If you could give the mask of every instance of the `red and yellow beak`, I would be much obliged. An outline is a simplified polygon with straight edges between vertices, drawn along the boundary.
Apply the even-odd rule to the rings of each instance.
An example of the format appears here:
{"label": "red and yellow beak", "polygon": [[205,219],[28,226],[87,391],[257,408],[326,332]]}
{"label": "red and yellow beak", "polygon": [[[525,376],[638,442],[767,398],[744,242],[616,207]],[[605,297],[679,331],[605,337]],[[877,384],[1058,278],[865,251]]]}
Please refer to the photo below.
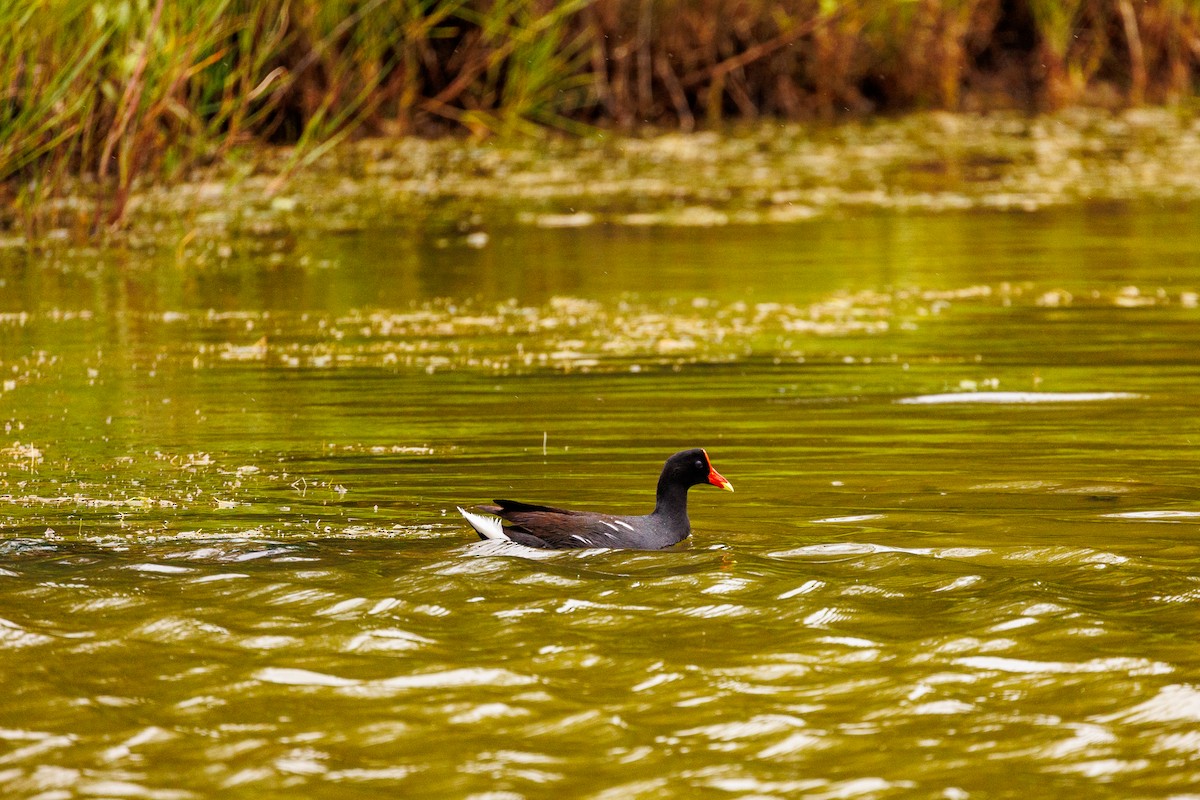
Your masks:
{"label": "red and yellow beak", "polygon": [[707,452],[705,450],[705,457],[709,464],[710,472],[708,476],[708,483],[722,489],[730,491],[734,491],[732,484],[712,467],[711,462],[708,458]]}

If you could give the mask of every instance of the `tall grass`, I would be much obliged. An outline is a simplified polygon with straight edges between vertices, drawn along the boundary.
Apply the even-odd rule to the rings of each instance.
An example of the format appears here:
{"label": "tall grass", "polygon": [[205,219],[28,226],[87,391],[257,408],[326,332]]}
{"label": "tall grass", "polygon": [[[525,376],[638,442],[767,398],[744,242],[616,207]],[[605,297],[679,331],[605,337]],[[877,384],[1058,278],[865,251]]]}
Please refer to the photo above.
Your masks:
{"label": "tall grass", "polygon": [[344,138],[362,132],[428,133],[465,130],[477,135],[541,135],[554,129],[580,134],[594,127],[697,127],[736,117],[825,118],[914,109],[986,108],[997,104],[1049,108],[1107,97],[1131,104],[1193,99],[1200,74],[1200,0],[8,0],[0,5],[0,197],[33,234],[45,223],[98,231],[121,225],[138,181],[172,181],[245,147],[267,142],[294,145],[288,170],[302,169]]}

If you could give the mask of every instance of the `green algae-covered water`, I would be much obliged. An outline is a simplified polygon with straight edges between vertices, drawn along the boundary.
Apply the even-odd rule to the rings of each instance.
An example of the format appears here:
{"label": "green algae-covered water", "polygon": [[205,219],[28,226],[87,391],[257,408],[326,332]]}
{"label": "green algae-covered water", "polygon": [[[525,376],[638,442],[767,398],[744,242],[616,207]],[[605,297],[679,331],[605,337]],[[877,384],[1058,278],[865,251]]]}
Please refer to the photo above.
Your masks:
{"label": "green algae-covered water", "polygon": [[[415,241],[403,230],[235,240],[200,266],[165,251],[73,252],[2,261],[0,299],[0,794],[25,798],[820,798],[1186,797],[1200,781],[1200,403],[1200,217],[1189,207],[1106,205],[1022,213],[834,216],[786,226],[486,228]],[[453,507],[503,497],[640,514],[649,509],[662,460],[685,446],[704,446],[737,493],[692,490],[690,546],[669,552],[528,551],[478,542]]]}

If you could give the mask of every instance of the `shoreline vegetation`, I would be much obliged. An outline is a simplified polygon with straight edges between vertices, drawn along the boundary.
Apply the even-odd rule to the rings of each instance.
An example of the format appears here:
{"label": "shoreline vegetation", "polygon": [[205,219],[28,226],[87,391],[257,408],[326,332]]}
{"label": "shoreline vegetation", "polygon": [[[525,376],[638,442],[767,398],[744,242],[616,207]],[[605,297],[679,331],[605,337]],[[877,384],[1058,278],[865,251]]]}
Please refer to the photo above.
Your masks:
{"label": "shoreline vegetation", "polygon": [[[1196,139],[1192,116],[1200,71],[1200,3],[1195,0],[622,0],[264,0],[18,0],[0,5],[0,208],[0,227],[29,242],[52,230],[81,238],[126,227],[139,195],[151,198],[173,186],[248,181],[269,200],[318,163],[353,161],[350,170],[380,172],[365,162],[372,149],[392,152],[392,159],[455,158],[430,138],[470,152],[483,140],[517,143],[516,152],[558,155],[611,151],[613,134],[636,135],[749,129],[722,158],[737,156],[737,142],[752,141],[759,150],[780,150],[768,131],[778,129],[801,150],[814,130],[829,140],[828,122],[848,122],[868,140],[872,119],[917,113],[949,147],[971,127],[958,112],[974,113],[989,132],[1007,125],[1018,140],[1040,125],[1021,116],[1037,111],[1056,121],[1068,107],[1092,107],[1072,137],[1086,137],[1112,112],[1118,140],[1156,160],[1148,118]],[[978,152],[965,162],[968,172],[984,174],[1011,155]],[[1161,177],[1171,177],[1175,158],[1195,157],[1190,144],[1168,144]],[[394,172],[420,173],[420,164],[391,164]],[[1166,111],[1121,112],[1147,104],[1174,108]],[[422,177],[435,180],[442,166],[432,163]],[[458,164],[460,174],[491,168]]]}

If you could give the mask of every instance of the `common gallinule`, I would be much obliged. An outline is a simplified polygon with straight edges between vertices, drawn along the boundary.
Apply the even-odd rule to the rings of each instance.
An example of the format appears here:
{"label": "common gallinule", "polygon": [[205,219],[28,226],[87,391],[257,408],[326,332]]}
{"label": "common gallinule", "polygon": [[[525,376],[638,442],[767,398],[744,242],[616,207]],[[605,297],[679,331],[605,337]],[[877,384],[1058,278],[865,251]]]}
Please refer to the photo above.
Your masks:
{"label": "common gallinule", "polygon": [[705,450],[697,448],[676,453],[667,460],[658,482],[654,512],[643,516],[621,516],[551,507],[506,500],[495,500],[496,505],[479,505],[479,509],[495,516],[484,516],[457,508],[482,539],[507,540],[531,547],[553,549],[596,548],[661,549],[680,542],[690,534],[690,524],[687,513],[687,491],[692,486],[706,483],[731,491],[733,486],[712,467]]}

